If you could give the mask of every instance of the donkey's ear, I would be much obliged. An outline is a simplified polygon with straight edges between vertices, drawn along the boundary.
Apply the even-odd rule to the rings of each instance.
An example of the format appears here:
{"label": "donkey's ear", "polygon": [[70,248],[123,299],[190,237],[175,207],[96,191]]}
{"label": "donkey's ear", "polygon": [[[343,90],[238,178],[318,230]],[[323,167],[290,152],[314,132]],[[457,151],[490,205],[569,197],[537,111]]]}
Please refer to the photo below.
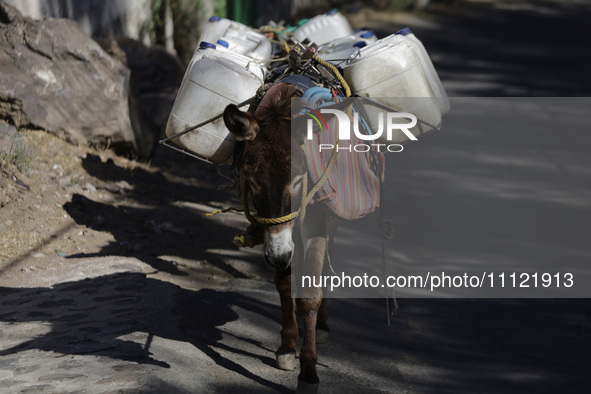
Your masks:
{"label": "donkey's ear", "polygon": [[226,107],[223,115],[224,123],[229,130],[238,141],[249,140],[253,140],[256,136],[259,130],[259,125],[254,116],[254,115],[248,112],[240,111],[237,105],[231,104]]}

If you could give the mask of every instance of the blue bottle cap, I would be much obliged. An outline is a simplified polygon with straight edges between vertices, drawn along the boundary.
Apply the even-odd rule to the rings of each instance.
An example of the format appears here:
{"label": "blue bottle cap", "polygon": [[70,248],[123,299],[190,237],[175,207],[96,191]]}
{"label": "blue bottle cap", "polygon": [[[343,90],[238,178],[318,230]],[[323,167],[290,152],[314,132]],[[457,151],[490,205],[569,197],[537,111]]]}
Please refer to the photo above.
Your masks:
{"label": "blue bottle cap", "polygon": [[374,36],[374,33],[372,31],[368,31],[360,35],[360,37],[365,39],[370,38]]}
{"label": "blue bottle cap", "polygon": [[203,41],[199,44],[199,48],[202,49],[216,49],[216,45],[212,44],[208,42]]}
{"label": "blue bottle cap", "polygon": [[411,29],[407,27],[395,33],[397,35],[401,35],[405,36],[412,33]]}
{"label": "blue bottle cap", "polygon": [[209,17],[209,22],[218,22],[222,19],[218,16],[214,16],[216,15]]}
{"label": "blue bottle cap", "polygon": [[335,8],[326,13],[326,15],[327,15],[331,16],[336,14],[337,12],[338,14],[338,10],[339,9]]}
{"label": "blue bottle cap", "polygon": [[226,48],[229,48],[229,43],[226,41],[222,39],[218,39],[217,44],[218,44]]}
{"label": "blue bottle cap", "polygon": [[368,44],[364,41],[360,41],[353,44],[353,47],[362,48],[366,46]]}

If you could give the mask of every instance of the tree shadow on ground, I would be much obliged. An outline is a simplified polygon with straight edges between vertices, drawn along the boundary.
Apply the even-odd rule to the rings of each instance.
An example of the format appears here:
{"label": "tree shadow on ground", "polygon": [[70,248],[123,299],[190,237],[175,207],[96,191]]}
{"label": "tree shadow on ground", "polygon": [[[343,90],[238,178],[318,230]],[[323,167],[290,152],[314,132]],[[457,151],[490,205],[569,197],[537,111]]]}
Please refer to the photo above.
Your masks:
{"label": "tree shadow on ground", "polygon": [[[221,191],[216,189],[217,185],[230,183],[218,176],[215,172],[192,159],[188,161],[176,157],[160,163],[164,166],[172,161],[174,168],[180,168],[179,174],[172,174],[162,167],[153,167],[153,171],[141,168],[127,169],[119,166],[111,160],[104,162],[97,156],[89,154],[83,161],[83,166],[91,176],[102,181],[107,189],[118,197],[115,203],[98,202],[81,194],[74,194],[71,200],[64,205],[66,212],[80,225],[110,233],[115,239],[96,252],[78,254],[70,257],[91,257],[109,255],[135,257],[161,271],[176,275],[187,275],[180,271],[174,262],[163,259],[157,256],[172,256],[195,261],[204,260],[235,278],[245,278],[246,274],[229,265],[224,257],[209,251],[226,249],[238,252],[238,248],[232,244],[233,237],[243,230],[240,223],[232,225],[205,216],[207,207],[214,203],[222,204],[227,200],[229,205],[240,206],[236,194],[232,191]],[[268,275],[259,257],[245,254],[240,258],[253,266],[255,274]],[[241,219],[234,217],[234,221]]]}
{"label": "tree shadow on ground", "polygon": [[[487,299],[399,299],[399,314],[392,319],[392,328],[387,327],[384,300],[366,299],[352,300],[331,300],[331,342],[319,348],[319,360],[325,362],[342,354],[355,354],[358,376],[381,390],[390,382],[398,384],[406,383],[421,393],[552,393],[558,392],[587,393],[591,387],[591,380],[587,372],[587,356],[591,348],[591,303],[586,299]],[[327,374],[332,371],[321,368],[320,374]],[[345,379],[336,375],[331,379]]]}
{"label": "tree shadow on ground", "polygon": [[[591,52],[585,49],[591,47],[591,30],[588,21],[591,5],[587,2],[517,1],[466,2],[452,8],[434,8],[427,18],[410,18],[407,22],[429,52],[441,79],[446,86],[449,94],[455,96],[587,96],[591,94],[591,78],[587,70],[591,59]],[[371,26],[379,37],[390,35],[406,26],[402,23],[375,21]]]}
{"label": "tree shadow on ground", "polygon": [[[46,321],[51,324],[51,332],[26,341],[7,349],[0,350],[0,357],[6,357],[30,349],[73,355],[101,356],[164,368],[171,368],[170,364],[154,356],[150,350],[151,338],[158,337],[188,343],[201,351],[218,365],[278,392],[289,392],[285,387],[270,381],[248,370],[220,352],[257,358],[267,365],[273,363],[272,356],[261,356],[221,343],[222,333],[219,327],[238,318],[235,307],[247,310],[259,316],[264,320],[275,320],[279,314],[278,307],[254,299],[243,294],[210,290],[189,291],[169,283],[149,278],[140,273],[126,272],[73,282],[60,283],[50,288],[36,288],[22,289],[0,288],[2,311],[0,321],[14,323]],[[148,338],[144,344],[125,336],[136,332],[148,333]]]}

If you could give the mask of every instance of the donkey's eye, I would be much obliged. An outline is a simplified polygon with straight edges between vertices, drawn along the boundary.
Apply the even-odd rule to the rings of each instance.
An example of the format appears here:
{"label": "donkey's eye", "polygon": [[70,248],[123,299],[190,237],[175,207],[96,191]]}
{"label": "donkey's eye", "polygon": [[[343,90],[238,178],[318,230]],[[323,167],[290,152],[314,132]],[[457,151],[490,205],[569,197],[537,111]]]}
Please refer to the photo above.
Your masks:
{"label": "donkey's eye", "polygon": [[291,183],[292,190],[296,190],[301,187],[303,180],[303,176],[299,176],[293,179],[292,184]]}

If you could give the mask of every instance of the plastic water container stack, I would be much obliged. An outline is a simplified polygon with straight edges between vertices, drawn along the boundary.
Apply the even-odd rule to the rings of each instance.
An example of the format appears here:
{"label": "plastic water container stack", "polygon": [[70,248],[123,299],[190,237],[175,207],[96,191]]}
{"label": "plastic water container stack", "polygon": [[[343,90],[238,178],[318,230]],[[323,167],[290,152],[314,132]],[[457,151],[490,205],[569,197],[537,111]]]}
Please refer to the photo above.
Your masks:
{"label": "plastic water container stack", "polygon": [[257,60],[266,60],[270,58],[271,54],[271,42],[263,35],[256,32],[244,24],[215,16],[209,19],[200,38],[199,42],[205,42],[224,47],[231,51],[242,54]]}
{"label": "plastic water container stack", "polygon": [[312,42],[319,46],[317,50],[317,55],[322,59],[338,65],[344,62],[354,53],[359,49],[378,40],[373,32],[367,29],[362,29],[354,31],[345,17],[335,9],[325,14],[319,15],[309,20],[296,29],[293,33],[293,37],[296,41],[303,42]]}
{"label": "plastic water container stack", "polygon": [[337,39],[354,34],[353,30],[345,17],[335,9],[325,14],[319,15],[311,19],[294,31],[293,38],[300,42],[302,42],[308,39],[320,46]]}
{"label": "plastic water container stack", "polygon": [[218,39],[215,45],[227,48],[230,51],[243,54],[255,60],[261,61],[270,59],[271,55],[271,43],[267,38],[260,34],[248,30],[243,36],[225,36]]}
{"label": "plastic water container stack", "polygon": [[[237,22],[215,16],[210,18],[200,38],[201,43],[195,52],[189,64],[167,123],[166,136],[171,137],[219,115],[227,105],[241,103],[254,96],[264,80],[267,70],[259,61],[271,58],[271,43],[265,36],[254,31],[247,26]],[[235,141],[225,126],[222,118],[213,121],[192,131],[181,135],[172,141],[178,145],[191,151],[205,160],[221,164],[225,163],[231,158]]]}
{"label": "plastic water container stack", "polygon": [[[353,32],[346,18],[341,14],[334,10],[328,13],[314,17],[294,31],[293,37],[300,42],[308,40],[319,45],[317,55],[321,58],[343,68],[344,77],[353,92],[360,96],[368,98],[395,110],[413,113],[421,121],[409,131],[418,136],[432,130],[440,125],[442,117],[450,108],[448,98],[428,54],[420,40],[407,28],[385,38],[378,40],[372,32],[368,30]],[[385,111],[382,107],[365,105],[369,120],[373,119],[375,124],[371,124],[372,130],[379,128],[377,113]],[[401,133],[398,141],[388,141],[394,143],[408,142],[407,135]]]}
{"label": "plastic water container stack", "polygon": [[[400,111],[414,113],[422,122],[409,130],[418,136],[440,125],[442,116],[449,111],[449,100],[430,59],[423,45],[408,28],[379,40],[368,30],[353,31],[346,18],[334,9],[328,13],[314,17],[293,31],[293,39],[302,42],[308,40],[319,45],[317,52],[319,57],[342,67],[344,77],[354,93]],[[166,127],[166,136],[172,137],[220,114],[228,104],[239,104],[254,96],[264,81],[267,70],[261,61],[271,58],[272,43],[263,35],[240,23],[219,17],[211,17],[203,32],[200,44],[190,61]],[[212,122],[174,138],[174,142],[208,161],[223,164],[231,158],[235,141],[219,117]],[[376,106],[365,105],[370,121],[377,118],[375,114],[384,110]],[[403,143],[409,139],[401,132],[400,140],[387,141],[391,143]],[[377,130],[380,124],[371,124],[371,128]]]}
{"label": "plastic water container stack", "polygon": [[362,29],[351,34],[331,41],[321,46],[317,49],[317,55],[322,59],[337,65],[339,65],[347,61],[349,57],[360,49],[378,40],[372,31],[366,29]]}
{"label": "plastic water container stack", "polygon": [[[352,90],[360,96],[370,98],[388,107],[396,109],[402,112],[409,112],[417,116],[422,121],[410,130],[415,136],[419,136],[440,125],[442,117],[450,108],[448,98],[426,50],[418,38],[407,28],[387,37],[381,39],[356,51],[351,55],[343,69],[344,77]],[[376,115],[372,117],[371,113],[384,112],[381,108],[374,106],[365,106],[366,110],[370,114],[369,119],[378,119]],[[394,143],[403,143],[408,141],[405,135],[400,132],[400,140],[390,141]],[[378,124],[372,124],[372,128],[378,128]]]}
{"label": "plastic water container stack", "polygon": [[425,48],[422,43],[412,32],[410,28],[405,28],[394,34],[399,38],[410,46],[417,57],[421,65],[433,94],[436,99],[442,115],[446,114],[449,110],[450,106],[448,97],[431,60]]}
{"label": "plastic water container stack", "polygon": [[[251,98],[263,83],[267,69],[251,57],[228,48],[203,41],[195,52],[189,64],[167,123],[166,136],[171,137],[221,114],[227,105],[241,103]],[[235,141],[225,126],[222,117],[187,133],[181,135],[172,141],[178,145],[191,151],[201,158],[211,162],[223,164],[231,158]]]}
{"label": "plastic water container stack", "polygon": [[199,40],[215,44],[219,38],[226,36],[228,37],[233,36],[240,36],[251,29],[247,26],[238,22],[216,16],[213,16],[209,18],[207,25],[204,28]]}

